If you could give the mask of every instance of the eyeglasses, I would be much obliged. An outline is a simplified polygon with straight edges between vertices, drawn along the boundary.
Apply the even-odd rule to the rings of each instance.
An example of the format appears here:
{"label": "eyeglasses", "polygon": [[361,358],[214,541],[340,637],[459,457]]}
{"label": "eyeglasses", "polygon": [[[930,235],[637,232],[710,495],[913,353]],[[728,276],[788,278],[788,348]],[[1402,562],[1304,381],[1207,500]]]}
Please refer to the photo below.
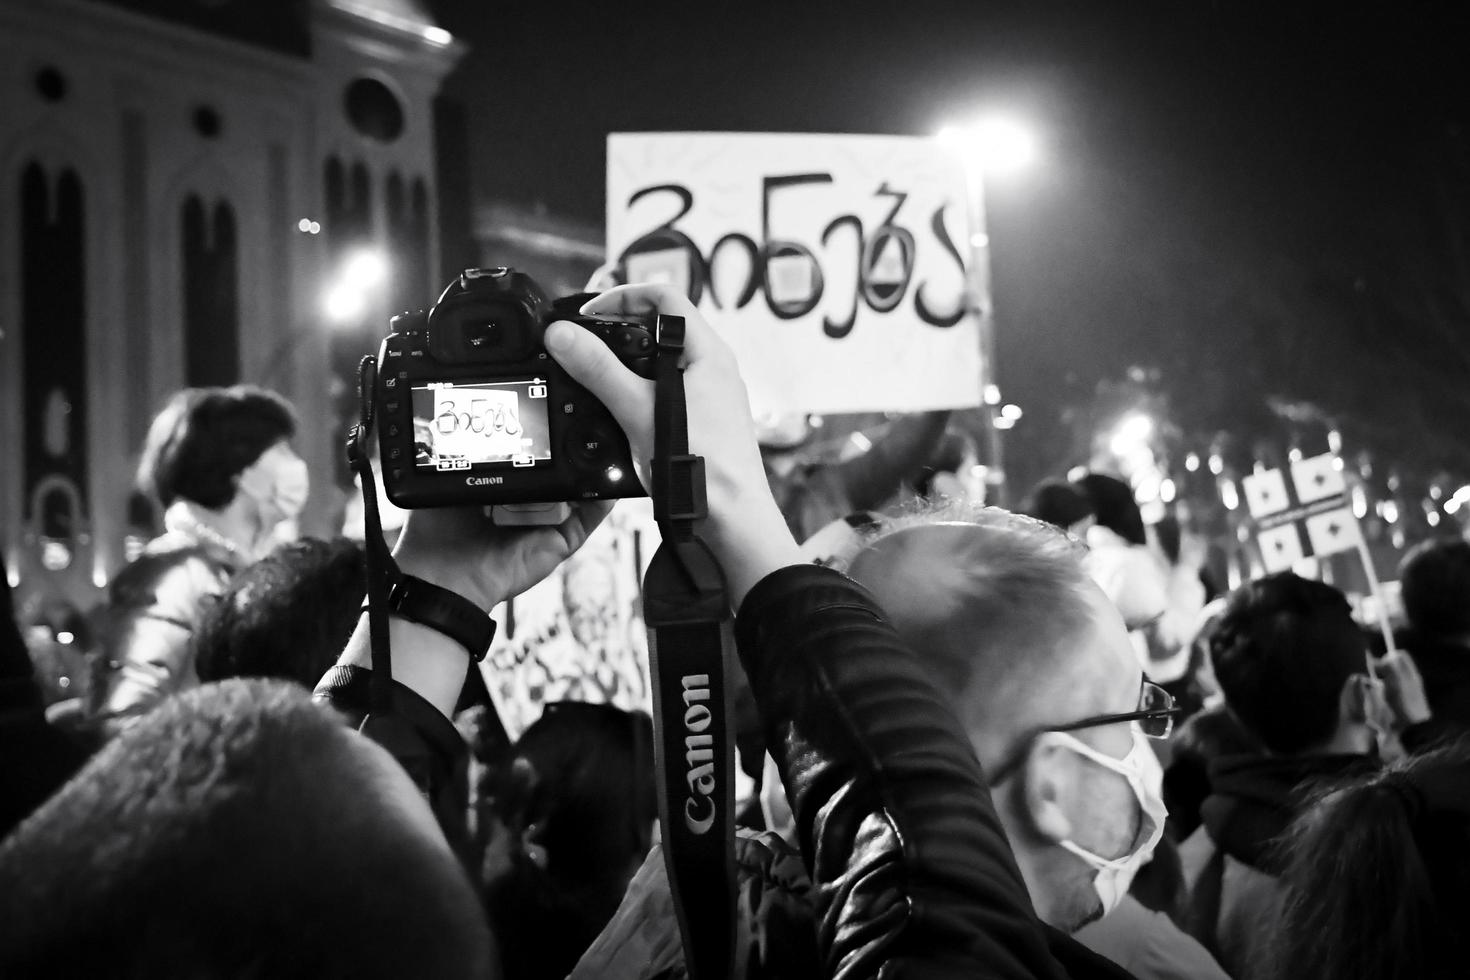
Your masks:
{"label": "eyeglasses", "polygon": [[1171,734],[1175,719],[1181,710],[1172,695],[1158,685],[1146,679],[1142,682],[1138,709],[1128,712],[1094,716],[1062,726],[1048,727],[1049,731],[1068,732],[1081,729],[1128,721],[1136,722],[1142,733],[1151,738],[1164,739]]}
{"label": "eyeglasses", "polygon": [[1026,747],[1034,737],[1047,732],[1066,732],[1124,722],[1133,722],[1148,738],[1165,739],[1172,733],[1175,717],[1182,711],[1171,694],[1158,685],[1146,679],[1142,681],[1138,708],[1133,711],[1093,716],[1059,726],[1043,726],[1033,730],[1021,741],[1021,746],[1011,758],[987,774],[989,784],[993,786],[1007,778],[1026,759]]}

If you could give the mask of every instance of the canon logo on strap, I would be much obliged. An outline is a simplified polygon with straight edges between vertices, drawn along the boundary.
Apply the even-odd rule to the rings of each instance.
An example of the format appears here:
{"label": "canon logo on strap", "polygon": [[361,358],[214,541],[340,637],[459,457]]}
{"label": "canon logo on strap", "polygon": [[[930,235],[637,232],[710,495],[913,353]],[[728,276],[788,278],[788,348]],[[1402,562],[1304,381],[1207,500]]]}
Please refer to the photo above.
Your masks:
{"label": "canon logo on strap", "polygon": [[714,741],[713,735],[706,733],[712,722],[712,714],[706,703],[710,700],[709,674],[690,674],[680,678],[683,689],[686,760],[686,778],[690,794],[685,803],[684,816],[686,826],[694,835],[702,835],[710,830],[716,815],[716,808],[713,796],[716,787]]}

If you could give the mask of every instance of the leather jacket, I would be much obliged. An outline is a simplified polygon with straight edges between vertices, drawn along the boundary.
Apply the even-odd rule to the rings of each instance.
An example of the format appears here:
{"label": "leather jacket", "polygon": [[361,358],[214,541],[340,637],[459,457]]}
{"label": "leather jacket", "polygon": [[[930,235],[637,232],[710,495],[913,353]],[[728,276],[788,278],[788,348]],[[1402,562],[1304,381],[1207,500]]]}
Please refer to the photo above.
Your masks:
{"label": "leather jacket", "polygon": [[1038,921],[968,738],[938,690],[867,592],[840,573],[816,566],[794,566],[774,572],[747,594],[736,622],[737,643],[794,816],[800,848],[812,879],[811,898],[824,974],[834,977],[1015,977],[1020,978],[1125,977],[1129,974]]}
{"label": "leather jacket", "polygon": [[[944,701],[866,591],[836,571],[802,564],[774,571],[746,596],[736,621],[737,645],[794,813],[804,869],[793,869],[779,839],[746,837],[738,844],[742,921],[737,965],[744,977],[922,978],[1126,978],[1130,974],[1038,921],[969,741]],[[657,881],[663,862],[656,853],[644,865],[616,917],[580,962],[574,977],[676,977],[685,975],[671,908]],[[316,695],[361,718],[368,671],[337,669],[319,684]],[[410,761],[410,774],[437,770],[441,778],[419,783],[432,797],[447,797],[446,757],[427,769],[422,758]],[[406,720],[449,727],[437,741],[447,745],[454,728],[436,712]]]}
{"label": "leather jacket", "polygon": [[105,728],[111,728],[149,710],[166,695],[198,685],[192,650],[193,634],[206,608],[221,595],[230,579],[242,566],[242,560],[228,549],[173,530],[149,543],[145,551],[113,580],[109,589],[101,655],[92,686],[90,715]]}

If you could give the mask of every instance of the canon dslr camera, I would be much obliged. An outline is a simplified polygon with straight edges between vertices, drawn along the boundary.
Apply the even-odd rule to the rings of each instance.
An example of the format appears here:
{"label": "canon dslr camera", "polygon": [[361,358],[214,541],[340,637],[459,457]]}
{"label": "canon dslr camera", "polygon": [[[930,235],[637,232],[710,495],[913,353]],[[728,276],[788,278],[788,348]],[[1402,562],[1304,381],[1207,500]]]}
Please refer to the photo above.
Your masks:
{"label": "canon dslr camera", "polygon": [[653,378],[656,318],[583,316],[578,310],[591,293],[549,301],[530,277],[508,268],[468,269],[446,288],[431,309],[396,315],[380,350],[373,396],[386,494],[395,505],[410,509],[469,504],[492,506],[540,504],[646,495],[635,474],[627,440],[606,408],[562,370],[544,349],[543,332],[555,319],[569,320],[599,337],[632,371]]}

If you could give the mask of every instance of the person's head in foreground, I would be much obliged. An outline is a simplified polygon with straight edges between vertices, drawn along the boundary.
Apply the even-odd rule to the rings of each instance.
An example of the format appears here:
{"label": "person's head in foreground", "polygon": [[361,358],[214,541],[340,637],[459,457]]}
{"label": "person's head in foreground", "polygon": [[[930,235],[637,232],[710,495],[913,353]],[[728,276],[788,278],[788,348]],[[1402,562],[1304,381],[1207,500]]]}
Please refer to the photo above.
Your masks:
{"label": "person's head in foreground", "polygon": [[1231,593],[1209,639],[1212,669],[1228,709],[1273,756],[1371,753],[1390,716],[1383,689],[1367,674],[1367,642],[1340,590],[1286,571],[1256,579]]}
{"label": "person's head in foreground", "polygon": [[280,545],[261,560],[235,575],[221,597],[205,611],[194,637],[196,668],[202,682],[235,677],[275,677],[294,681],[311,690],[335,662],[359,617],[366,586],[365,553],[362,544],[343,537],[331,540],[305,539]]}
{"label": "person's head in foreground", "polygon": [[1405,761],[1351,785],[1331,791],[1305,812],[1292,831],[1286,877],[1293,890],[1278,937],[1277,978],[1330,977],[1334,980],[1447,980],[1464,976],[1470,959],[1470,934],[1463,926],[1470,914],[1470,743],[1462,742]]}
{"label": "person's head in foreground", "polygon": [[476,894],[410,779],[382,747],[351,730],[297,687],[277,681],[232,680],[201,687],[167,700],[109,743],[85,768],[0,845],[0,974],[8,978],[69,976],[323,978],[492,977],[490,936]]}
{"label": "person's head in foreground", "polygon": [[141,456],[137,478],[139,488],[170,510],[186,509],[256,557],[269,549],[276,526],[299,515],[309,492],[307,466],[289,446],[297,425],[291,404],[274,392],[248,385],[230,387],[190,388],[177,392],[152,421]]}
{"label": "person's head in foreground", "polygon": [[1120,615],[1079,564],[1078,545],[1052,526],[1002,511],[950,504],[889,520],[849,563],[848,574],[874,594],[905,641],[928,666],[936,685],[948,693],[991,784],[991,794],[1040,917],[1068,932],[1112,909],[1157,842],[1165,819],[1157,762],[1147,736],[1164,737],[1173,723],[1169,696],[1144,680]]}

